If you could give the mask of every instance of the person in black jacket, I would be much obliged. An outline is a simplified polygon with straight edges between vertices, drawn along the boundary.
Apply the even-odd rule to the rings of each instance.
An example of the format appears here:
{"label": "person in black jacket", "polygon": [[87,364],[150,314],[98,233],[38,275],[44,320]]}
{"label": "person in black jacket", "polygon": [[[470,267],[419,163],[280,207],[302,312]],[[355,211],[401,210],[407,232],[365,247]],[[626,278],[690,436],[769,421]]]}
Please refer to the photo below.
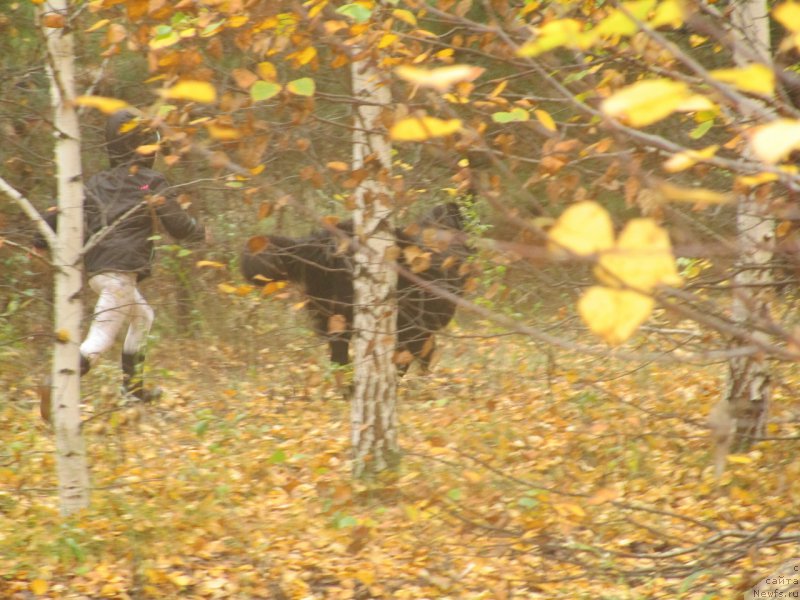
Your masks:
{"label": "person in black jacket", "polygon": [[[149,390],[144,387],[142,377],[145,341],[154,319],[154,312],[137,287],[138,282],[150,275],[154,249],[153,238],[159,226],[175,239],[192,241],[205,239],[206,230],[180,206],[164,175],[153,169],[155,153],[141,153],[144,148],[158,143],[158,131],[147,129],[130,110],[122,110],[111,115],[106,124],[106,142],[110,168],[93,175],[86,184],[84,205],[85,235],[89,247],[84,257],[84,265],[91,287],[99,295],[88,334],[80,347],[82,376],[88,371],[102,353],[110,349],[124,324],[129,323],[122,354],[123,392],[141,401],[152,401],[160,395],[160,389]],[[55,212],[47,216],[52,227],[55,223]]]}

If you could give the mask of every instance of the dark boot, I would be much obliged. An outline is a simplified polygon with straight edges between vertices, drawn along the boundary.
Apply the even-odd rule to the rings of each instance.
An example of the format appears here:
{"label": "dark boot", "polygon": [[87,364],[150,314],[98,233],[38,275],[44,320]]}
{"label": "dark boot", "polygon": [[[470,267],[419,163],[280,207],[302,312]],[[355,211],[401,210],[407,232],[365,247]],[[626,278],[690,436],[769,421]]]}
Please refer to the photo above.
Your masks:
{"label": "dark boot", "polygon": [[123,378],[122,383],[123,393],[131,396],[142,402],[148,403],[153,402],[159,399],[162,393],[160,388],[145,389],[143,382],[143,373],[144,353],[130,354],[122,353],[122,366]]}
{"label": "dark boot", "polygon": [[[51,400],[52,384],[51,377],[48,373],[39,386],[40,410],[40,415],[43,420],[52,424],[52,409]],[[80,356],[80,375],[83,376],[90,370],[90,362],[82,353]]]}

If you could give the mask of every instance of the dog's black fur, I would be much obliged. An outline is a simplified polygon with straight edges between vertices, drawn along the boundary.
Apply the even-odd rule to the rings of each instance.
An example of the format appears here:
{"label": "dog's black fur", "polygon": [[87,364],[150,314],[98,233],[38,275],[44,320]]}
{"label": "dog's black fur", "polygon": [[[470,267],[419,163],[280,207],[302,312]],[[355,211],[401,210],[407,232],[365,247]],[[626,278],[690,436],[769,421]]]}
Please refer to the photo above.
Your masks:
{"label": "dog's black fur", "polygon": [[[264,285],[268,280],[289,281],[301,284],[307,297],[314,330],[328,339],[331,362],[342,365],[349,363],[349,344],[352,334],[354,296],[352,258],[353,222],[347,221],[304,237],[265,236],[251,239],[241,257],[241,268],[245,278],[258,285]],[[437,206],[416,223],[404,229],[395,229],[395,238],[400,251],[398,265],[410,271],[415,271],[407,262],[406,249],[415,245],[430,258],[427,268],[416,273],[419,278],[451,293],[461,295],[465,284],[464,261],[471,251],[463,239],[463,220],[455,202]],[[452,301],[441,297],[435,291],[413,281],[401,272],[398,277],[397,294],[398,311],[397,326],[398,368],[401,374],[407,370],[411,357],[416,358],[424,369],[428,369],[434,348],[434,333],[443,328],[452,320],[456,307]],[[333,316],[339,316],[341,323],[331,328]]]}

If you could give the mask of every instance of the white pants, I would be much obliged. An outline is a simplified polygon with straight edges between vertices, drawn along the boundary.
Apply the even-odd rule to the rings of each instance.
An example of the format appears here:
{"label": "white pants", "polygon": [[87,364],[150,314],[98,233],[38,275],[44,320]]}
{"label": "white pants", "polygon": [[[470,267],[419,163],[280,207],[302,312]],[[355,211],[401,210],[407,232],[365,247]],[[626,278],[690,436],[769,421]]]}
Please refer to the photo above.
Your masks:
{"label": "white pants", "polygon": [[120,272],[106,272],[92,276],[89,280],[90,287],[99,295],[95,308],[90,328],[86,338],[80,347],[81,354],[87,358],[93,366],[100,354],[110,349],[124,324],[129,321],[128,331],[123,346],[123,354],[135,354],[142,349],[153,322],[154,312],[136,287],[137,279],[136,273]]}

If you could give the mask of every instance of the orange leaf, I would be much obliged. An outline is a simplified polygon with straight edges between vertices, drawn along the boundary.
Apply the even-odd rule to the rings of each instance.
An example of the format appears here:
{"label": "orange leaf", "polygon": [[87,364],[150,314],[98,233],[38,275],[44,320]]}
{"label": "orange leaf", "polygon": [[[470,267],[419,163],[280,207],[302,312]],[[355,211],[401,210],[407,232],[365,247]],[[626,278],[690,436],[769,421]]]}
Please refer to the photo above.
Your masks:
{"label": "orange leaf", "polygon": [[606,503],[617,499],[620,495],[618,491],[611,488],[602,488],[595,493],[587,502],[587,504],[592,505],[597,505]]}
{"label": "orange leaf", "polygon": [[265,236],[254,236],[249,239],[246,245],[248,251],[253,254],[261,252],[270,246],[269,239]]}
{"label": "orange leaf", "polygon": [[66,22],[64,15],[57,13],[47,13],[42,18],[42,23],[45,27],[52,28],[62,28],[65,26]]}
{"label": "orange leaf", "polygon": [[231,75],[238,86],[243,89],[248,89],[259,79],[258,75],[247,69],[240,68],[232,69]]}
{"label": "orange leaf", "polygon": [[327,168],[331,170],[340,172],[344,172],[349,170],[349,166],[347,163],[340,161],[333,161],[326,164]]}

